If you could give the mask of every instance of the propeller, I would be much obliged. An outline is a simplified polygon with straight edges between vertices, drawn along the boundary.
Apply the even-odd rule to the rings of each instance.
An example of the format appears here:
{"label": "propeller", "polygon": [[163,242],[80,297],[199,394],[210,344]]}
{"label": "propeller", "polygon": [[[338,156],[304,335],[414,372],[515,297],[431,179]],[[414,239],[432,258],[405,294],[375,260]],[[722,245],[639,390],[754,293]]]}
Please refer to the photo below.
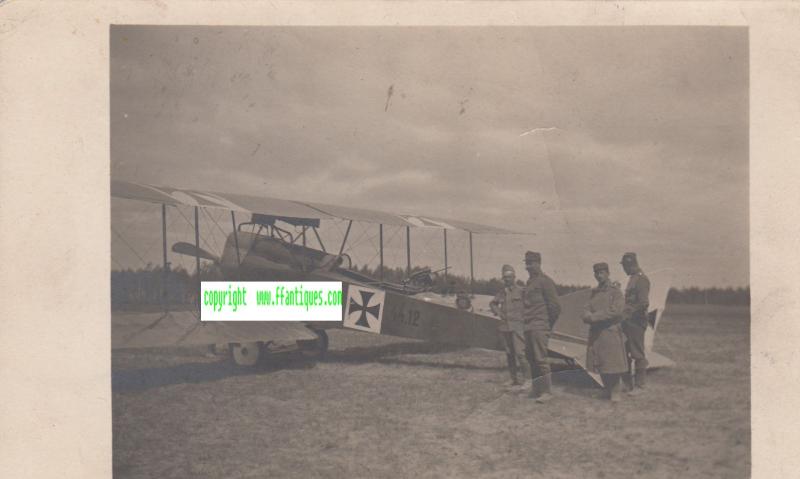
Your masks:
{"label": "propeller", "polygon": [[207,251],[192,244],[184,242],[180,242],[173,244],[172,249],[173,252],[194,257],[198,257],[212,261],[219,264],[220,258]]}

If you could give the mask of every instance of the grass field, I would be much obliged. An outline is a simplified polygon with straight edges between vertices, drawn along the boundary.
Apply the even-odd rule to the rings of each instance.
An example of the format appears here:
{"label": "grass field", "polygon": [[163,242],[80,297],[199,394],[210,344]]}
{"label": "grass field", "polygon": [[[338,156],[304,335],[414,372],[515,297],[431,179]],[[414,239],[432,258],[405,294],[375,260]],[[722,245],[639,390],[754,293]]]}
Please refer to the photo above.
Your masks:
{"label": "grass field", "polygon": [[112,355],[114,467],[115,477],[227,477],[545,477],[549,478],[594,477],[749,477],[750,468],[749,309],[732,307],[669,305],[656,338],[655,349],[679,363],[677,367],[652,372],[647,394],[613,405],[598,398],[600,392],[582,372],[564,371],[555,375],[555,401],[541,406],[523,394],[507,392],[504,353],[454,348],[339,330],[331,332],[331,351],[326,361],[317,363],[284,357],[259,371],[237,369],[221,357],[207,357],[203,349],[116,351]]}

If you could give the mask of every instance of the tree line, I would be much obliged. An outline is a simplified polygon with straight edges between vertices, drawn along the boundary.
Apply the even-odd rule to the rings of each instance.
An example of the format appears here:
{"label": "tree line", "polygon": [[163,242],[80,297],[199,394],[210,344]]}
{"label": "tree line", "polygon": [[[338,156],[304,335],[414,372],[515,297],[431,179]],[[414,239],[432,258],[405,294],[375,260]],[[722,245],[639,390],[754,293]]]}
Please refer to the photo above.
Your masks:
{"label": "tree line", "polygon": [[705,288],[691,287],[681,289],[671,288],[668,295],[667,302],[675,304],[705,304],[750,306],[750,287],[742,288]]}
{"label": "tree line", "polygon": [[[112,309],[122,309],[138,305],[152,305],[161,304],[166,301],[170,304],[194,304],[197,300],[197,275],[179,266],[165,272],[162,267],[149,264],[141,269],[111,270],[111,295]],[[750,305],[750,288],[705,288],[691,287],[682,289],[671,288],[668,295],[667,303],[686,304]],[[430,275],[432,282],[431,287],[435,292],[455,294],[462,292],[493,295],[502,288],[502,281],[498,278],[484,279],[475,279],[470,288],[470,277],[450,274],[445,276],[443,272],[435,272]],[[415,266],[407,276],[405,268],[383,268],[383,281],[400,284],[408,278],[429,268]],[[206,280],[220,280],[224,279],[217,267],[208,263],[201,266],[201,279]],[[561,295],[590,287],[587,285],[570,285],[556,284],[557,292]],[[377,279],[381,277],[379,270],[364,266],[352,268],[361,273]],[[519,278],[518,282],[522,282],[524,278]]]}

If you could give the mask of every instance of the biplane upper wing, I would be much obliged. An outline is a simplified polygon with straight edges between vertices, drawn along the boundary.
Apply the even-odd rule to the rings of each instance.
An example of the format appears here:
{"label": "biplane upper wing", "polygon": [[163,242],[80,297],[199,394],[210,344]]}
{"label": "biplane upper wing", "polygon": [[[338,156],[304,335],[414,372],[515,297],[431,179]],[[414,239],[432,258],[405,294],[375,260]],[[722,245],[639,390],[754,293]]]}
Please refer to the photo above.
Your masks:
{"label": "biplane upper wing", "polygon": [[335,217],[302,203],[269,197],[260,197],[236,194],[182,189],[164,186],[157,186],[113,180],[111,180],[111,195],[115,197],[176,206],[182,205],[189,206],[197,206],[205,208],[219,208],[250,213],[257,213],[289,218],[324,219],[331,219]]}
{"label": "biplane upper wing", "polygon": [[446,219],[428,216],[397,214],[375,210],[318,203],[289,200],[267,197],[176,188],[111,180],[111,195],[115,197],[131,199],[174,206],[182,205],[209,208],[220,208],[235,211],[268,215],[285,218],[297,218],[323,220],[335,218],[363,222],[398,226],[438,228],[443,229],[457,229],[479,234],[522,234],[520,232],[458,220]]}

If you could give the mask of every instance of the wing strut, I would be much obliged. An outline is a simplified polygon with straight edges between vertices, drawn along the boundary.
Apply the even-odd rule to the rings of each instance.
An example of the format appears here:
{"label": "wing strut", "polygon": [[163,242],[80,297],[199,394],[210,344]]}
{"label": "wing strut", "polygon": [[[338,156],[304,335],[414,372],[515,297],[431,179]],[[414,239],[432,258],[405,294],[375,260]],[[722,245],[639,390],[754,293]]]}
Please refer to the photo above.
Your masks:
{"label": "wing strut", "polygon": [[323,252],[327,252],[325,247],[318,232],[316,227],[312,225],[312,229],[321,248]]}
{"label": "wing strut", "polygon": [[410,227],[406,225],[406,236],[407,242],[406,240],[407,252],[407,267],[406,276],[410,275],[411,267],[411,263],[410,234]]}
{"label": "wing strut", "polygon": [[349,234],[352,224],[353,220],[350,220],[347,227],[346,232],[341,245],[340,248],[338,255],[341,256],[343,252],[346,242],[348,238]]}
{"label": "wing strut", "polygon": [[197,287],[198,295],[197,304],[199,310],[201,303],[200,293],[201,289],[200,266],[200,258],[199,254],[200,248],[199,223],[199,207],[195,205],[194,210],[195,235],[196,257],[196,263]]}
{"label": "wing strut", "polygon": [[237,263],[237,272],[240,267],[241,263],[240,253],[239,249],[238,234],[235,218],[235,212],[231,209],[231,216],[233,229],[233,233],[236,253]]}
{"label": "wing strut", "polygon": [[472,232],[469,232],[469,242],[470,264],[470,292],[474,295],[474,278],[473,255],[473,249]]}
{"label": "wing strut", "polygon": [[447,245],[447,229],[443,229],[444,237],[444,278],[445,282],[447,281],[448,267]]}
{"label": "wing strut", "polygon": [[162,226],[163,248],[163,273],[164,277],[163,282],[163,305],[165,313],[169,311],[169,298],[168,294],[169,266],[167,252],[167,236],[166,213],[166,204],[162,204]]}
{"label": "wing strut", "polygon": [[380,258],[380,274],[379,278],[382,283],[384,280],[384,257],[383,234],[383,225],[382,222],[379,226],[379,236]]}

